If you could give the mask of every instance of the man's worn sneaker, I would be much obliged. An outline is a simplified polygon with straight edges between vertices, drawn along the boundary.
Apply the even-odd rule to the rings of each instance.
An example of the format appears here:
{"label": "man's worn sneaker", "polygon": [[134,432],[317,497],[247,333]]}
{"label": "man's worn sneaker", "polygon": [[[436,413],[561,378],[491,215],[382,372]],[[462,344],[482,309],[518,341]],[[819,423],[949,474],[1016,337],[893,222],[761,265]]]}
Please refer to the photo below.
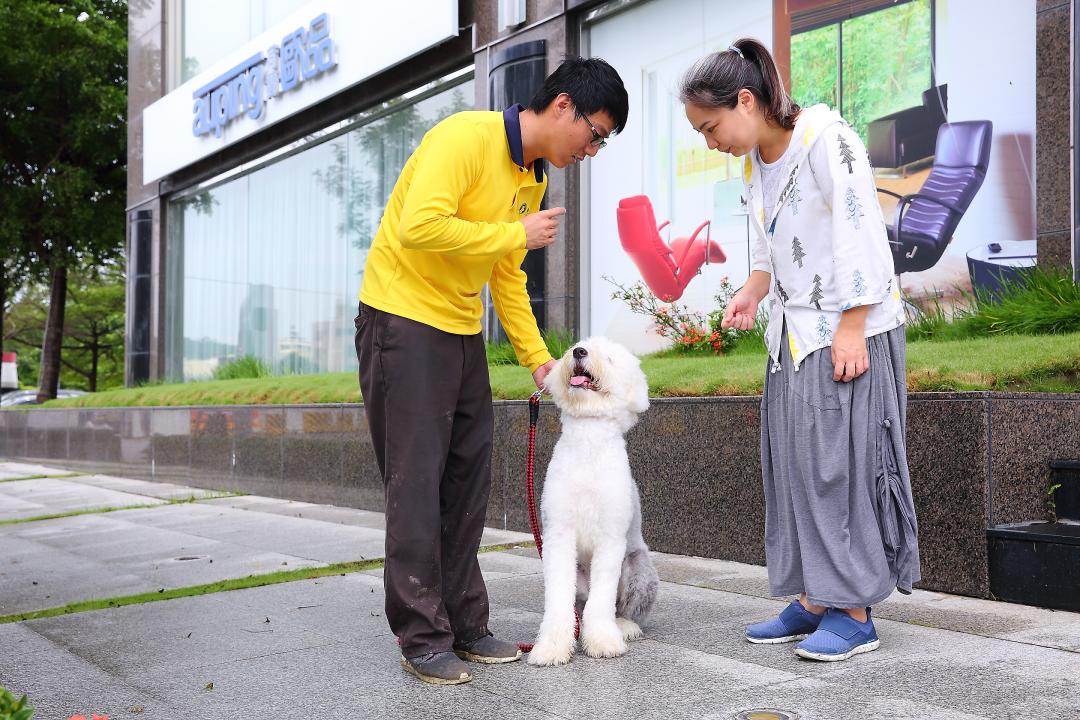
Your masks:
{"label": "man's worn sneaker", "polygon": [[794,600],[778,617],[768,621],[747,626],[745,633],[749,642],[759,644],[776,644],[789,642],[802,639],[817,629],[823,617],[806,610],[798,600]]}
{"label": "man's worn sneaker", "polygon": [[445,652],[431,653],[412,658],[406,658],[402,655],[401,662],[403,669],[428,683],[442,685],[449,685],[465,683],[471,681],[472,677],[465,664],[452,652]]}
{"label": "man's worn sneaker", "polygon": [[867,623],[861,623],[842,610],[830,608],[816,631],[805,640],[797,645],[795,649],[796,654],[805,658],[822,661],[839,661],[844,660],[856,654],[870,652],[877,649],[880,644],[870,613],[870,608],[867,608]]}
{"label": "man's worn sneaker", "polygon": [[466,642],[454,642],[453,649],[457,656],[464,660],[488,664],[497,664],[513,662],[521,658],[522,653],[515,643],[498,640],[493,637],[489,632],[476,639]]}

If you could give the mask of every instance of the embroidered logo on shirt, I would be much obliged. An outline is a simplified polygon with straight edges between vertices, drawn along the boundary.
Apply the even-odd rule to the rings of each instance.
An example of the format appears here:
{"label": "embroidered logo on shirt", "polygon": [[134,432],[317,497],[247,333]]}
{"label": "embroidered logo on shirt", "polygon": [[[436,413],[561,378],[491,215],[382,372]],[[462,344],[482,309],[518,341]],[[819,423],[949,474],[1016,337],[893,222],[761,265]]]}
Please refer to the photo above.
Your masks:
{"label": "embroidered logo on shirt", "polygon": [[523,215],[527,213],[529,208],[528,207],[527,203],[522,203],[518,210],[519,214]]}

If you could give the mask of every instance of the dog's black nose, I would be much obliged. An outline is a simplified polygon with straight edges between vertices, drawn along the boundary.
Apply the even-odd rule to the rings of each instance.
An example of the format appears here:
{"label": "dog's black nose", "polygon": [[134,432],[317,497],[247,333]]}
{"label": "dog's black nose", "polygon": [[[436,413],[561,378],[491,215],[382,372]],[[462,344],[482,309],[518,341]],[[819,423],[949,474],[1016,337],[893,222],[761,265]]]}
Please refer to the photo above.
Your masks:
{"label": "dog's black nose", "polygon": [[589,354],[586,349],[582,347],[575,347],[573,351],[573,356],[577,361]]}

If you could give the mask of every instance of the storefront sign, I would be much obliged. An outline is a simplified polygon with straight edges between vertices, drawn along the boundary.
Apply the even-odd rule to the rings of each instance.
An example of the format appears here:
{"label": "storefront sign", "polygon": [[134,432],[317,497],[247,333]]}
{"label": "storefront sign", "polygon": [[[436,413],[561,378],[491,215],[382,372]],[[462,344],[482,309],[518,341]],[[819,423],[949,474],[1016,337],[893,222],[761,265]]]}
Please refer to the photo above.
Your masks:
{"label": "storefront sign", "polygon": [[324,13],[311,20],[307,29],[299,27],[284,37],[279,45],[273,45],[264,53],[258,52],[198,89],[192,95],[195,101],[192,131],[196,137],[211,132],[221,138],[223,127],[233,120],[245,114],[253,120],[262,116],[267,102],[281,93],[295,89],[303,82],[311,79],[335,67],[337,63],[334,45],[329,35],[329,17]]}
{"label": "storefront sign", "polygon": [[458,0],[411,0],[407,3],[357,2],[353,0],[312,0],[252,40],[239,44],[219,61],[143,110],[143,183],[153,182],[268,128],[434,46],[458,35]]}

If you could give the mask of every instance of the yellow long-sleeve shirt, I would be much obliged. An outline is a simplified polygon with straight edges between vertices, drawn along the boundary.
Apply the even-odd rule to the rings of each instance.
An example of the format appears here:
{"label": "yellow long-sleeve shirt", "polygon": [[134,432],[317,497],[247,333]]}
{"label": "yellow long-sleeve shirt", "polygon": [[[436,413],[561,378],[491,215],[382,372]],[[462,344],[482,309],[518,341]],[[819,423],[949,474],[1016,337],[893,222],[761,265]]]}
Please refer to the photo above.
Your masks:
{"label": "yellow long-sleeve shirt", "polygon": [[525,255],[526,232],[520,218],[538,210],[546,187],[546,177],[537,178],[535,173],[513,161],[503,112],[463,112],[448,117],[429,131],[406,163],[393,190],[366,262],[360,300],[366,305],[456,334],[468,335],[480,333],[483,309],[480,294],[485,283],[489,283],[496,310],[520,363],[532,371],[551,359],[531,309],[522,265]]}

